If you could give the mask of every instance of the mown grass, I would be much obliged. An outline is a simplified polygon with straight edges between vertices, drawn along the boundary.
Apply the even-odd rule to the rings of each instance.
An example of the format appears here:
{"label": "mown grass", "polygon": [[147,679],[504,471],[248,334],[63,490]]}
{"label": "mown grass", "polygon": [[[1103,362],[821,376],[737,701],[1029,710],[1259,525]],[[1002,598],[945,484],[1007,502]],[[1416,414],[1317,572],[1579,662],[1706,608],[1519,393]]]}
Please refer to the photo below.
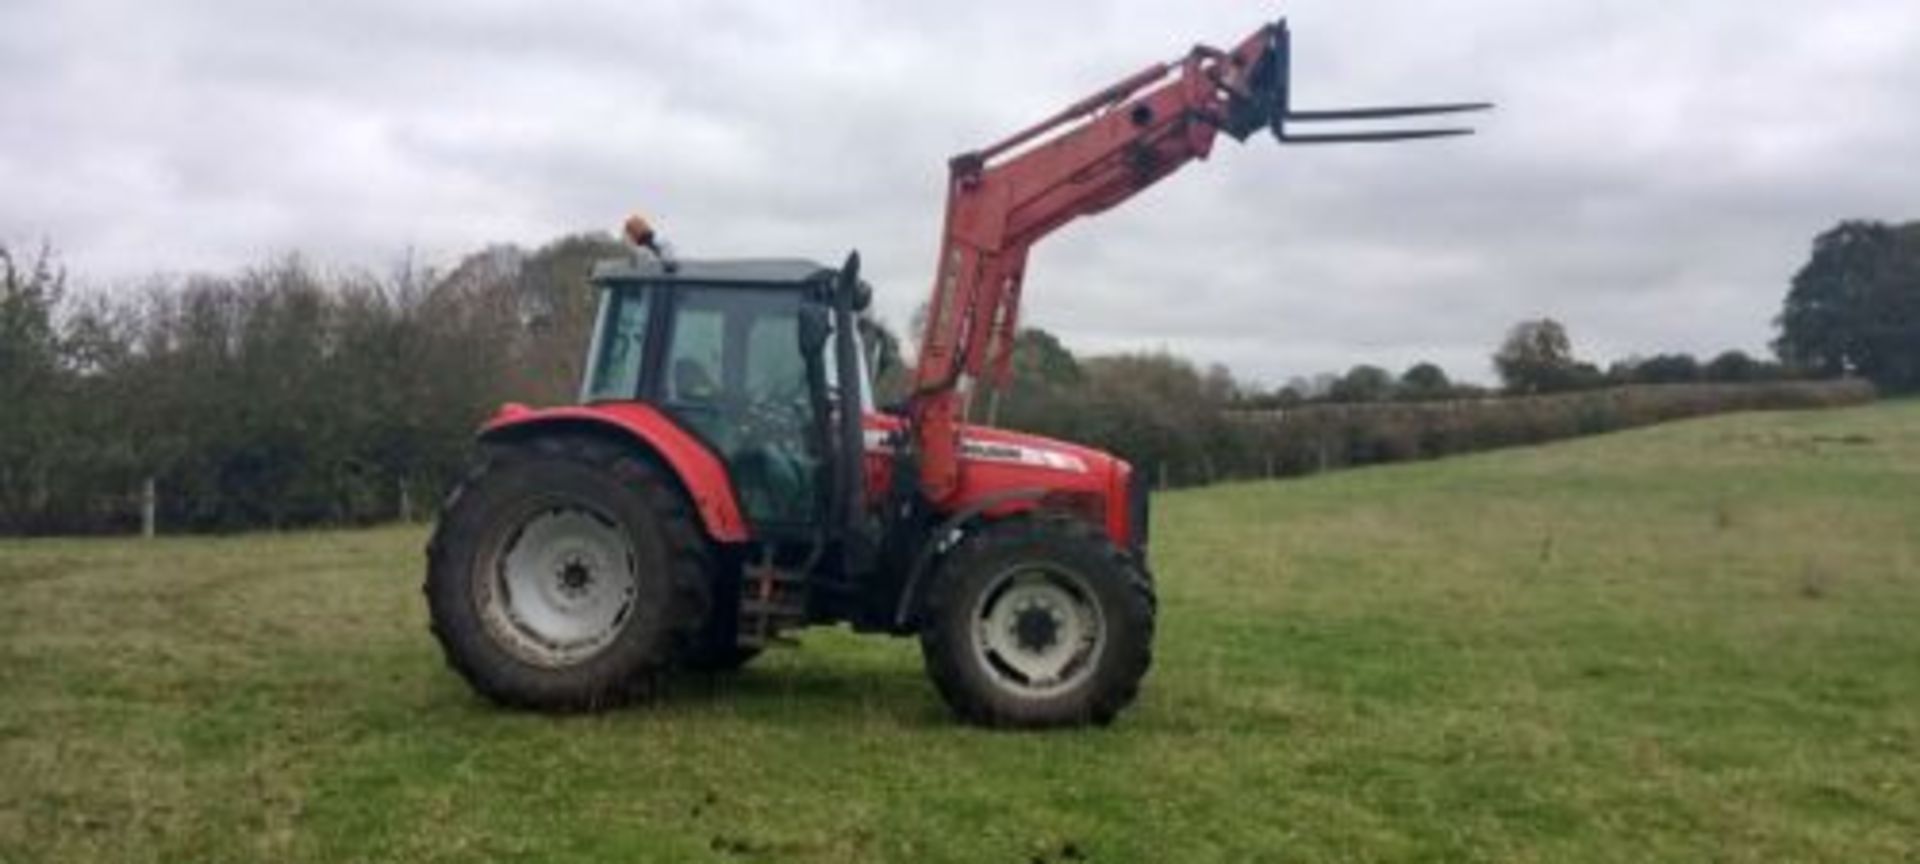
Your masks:
{"label": "mown grass", "polygon": [[924,680],[913,643],[824,631],[728,680],[684,679],[664,704],[588,717],[553,718],[495,711],[440,666],[417,590],[423,533],[416,529],[203,539],[0,542],[0,861],[1112,861],[1393,860],[1912,860],[1920,850],[1920,405],[1910,402],[1818,413],[1728,416],[1544,447],[1278,483],[1218,487],[1157,498],[1154,560],[1163,596],[1161,649],[1142,702],[1111,729],[1038,735],[988,733],[953,725]]}

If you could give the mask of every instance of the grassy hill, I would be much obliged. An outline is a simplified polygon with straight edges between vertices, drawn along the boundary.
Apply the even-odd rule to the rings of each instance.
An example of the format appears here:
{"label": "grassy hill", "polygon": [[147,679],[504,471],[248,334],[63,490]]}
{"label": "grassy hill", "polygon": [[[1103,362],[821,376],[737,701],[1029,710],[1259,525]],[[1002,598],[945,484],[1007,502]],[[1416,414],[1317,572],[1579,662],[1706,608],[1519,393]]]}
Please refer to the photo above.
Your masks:
{"label": "grassy hill", "polygon": [[1909,860],[1920,855],[1920,402],[1813,413],[1725,416],[1550,446],[1272,484],[1226,486],[1157,497],[1154,561],[1163,594],[1161,648],[1141,703],[1112,729],[1041,735],[993,734],[953,725],[922,677],[914,643],[820,631],[730,680],[682,680],[667,703],[596,716],[560,719],[495,711],[440,666],[419,595],[421,529],[204,539],[0,542],[0,862],[142,860],[913,861],[1586,860]]}

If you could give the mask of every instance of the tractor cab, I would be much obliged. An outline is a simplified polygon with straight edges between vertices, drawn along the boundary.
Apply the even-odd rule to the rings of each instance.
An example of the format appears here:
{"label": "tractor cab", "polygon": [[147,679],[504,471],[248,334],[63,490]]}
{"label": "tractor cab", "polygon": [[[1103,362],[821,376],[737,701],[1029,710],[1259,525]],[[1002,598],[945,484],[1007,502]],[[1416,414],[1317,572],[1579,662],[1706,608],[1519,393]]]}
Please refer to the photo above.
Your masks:
{"label": "tractor cab", "polygon": [[832,506],[833,415],[837,413],[841,380],[852,380],[860,415],[870,403],[866,371],[856,344],[848,374],[842,374],[835,350],[834,301],[839,271],[801,259],[675,261],[637,253],[632,259],[602,262],[591,276],[600,296],[581,389],[581,403],[648,402],[715,454],[726,467],[744,514],[758,535],[799,537],[815,533]]}

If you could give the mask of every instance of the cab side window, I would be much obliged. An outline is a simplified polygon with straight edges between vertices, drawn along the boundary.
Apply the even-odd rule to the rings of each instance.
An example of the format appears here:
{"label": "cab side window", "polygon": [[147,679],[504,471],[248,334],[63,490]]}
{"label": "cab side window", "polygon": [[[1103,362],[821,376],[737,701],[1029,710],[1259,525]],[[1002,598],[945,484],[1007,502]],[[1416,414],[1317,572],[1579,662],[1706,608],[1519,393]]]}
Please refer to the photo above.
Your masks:
{"label": "cab side window", "polygon": [[809,443],[813,420],[805,362],[800,353],[798,335],[799,293],[791,290],[683,286],[679,287],[659,384],[665,409],[723,457],[745,513],[757,527],[808,526],[813,521],[818,462]]}
{"label": "cab side window", "polygon": [[798,326],[796,318],[790,315],[759,316],[748,325],[745,364],[745,387],[749,398],[757,400],[793,400],[802,402],[807,398],[805,365],[798,351]]}
{"label": "cab side window", "polygon": [[725,321],[721,309],[683,308],[676,317],[666,369],[665,385],[669,402],[696,404],[715,402],[719,397],[723,370]]}
{"label": "cab side window", "polygon": [[611,290],[605,295],[595,340],[598,350],[592,355],[594,364],[582,401],[633,399],[639,386],[647,327],[650,292]]}

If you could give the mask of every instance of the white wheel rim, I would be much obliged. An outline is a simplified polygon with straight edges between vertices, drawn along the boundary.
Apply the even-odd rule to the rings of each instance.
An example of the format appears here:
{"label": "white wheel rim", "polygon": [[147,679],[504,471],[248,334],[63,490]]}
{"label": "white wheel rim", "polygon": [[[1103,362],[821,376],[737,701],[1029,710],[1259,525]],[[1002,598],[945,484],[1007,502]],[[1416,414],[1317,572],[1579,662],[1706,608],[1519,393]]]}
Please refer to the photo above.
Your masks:
{"label": "white wheel rim", "polygon": [[1106,624],[1087,584],[1076,574],[1050,568],[1019,567],[1000,573],[981,595],[972,615],[974,655],[988,678],[1001,687],[1022,697],[1047,697],[1073,688],[1092,674],[1105,643]]}
{"label": "white wheel rim", "polygon": [[566,504],[535,510],[504,536],[491,560],[490,571],[477,581],[480,604],[489,628],[511,652],[525,661],[548,667],[573,665],[598,653],[614,640],[632,613],[638,589],[637,563],[630,538],[614,520],[583,506]]}

